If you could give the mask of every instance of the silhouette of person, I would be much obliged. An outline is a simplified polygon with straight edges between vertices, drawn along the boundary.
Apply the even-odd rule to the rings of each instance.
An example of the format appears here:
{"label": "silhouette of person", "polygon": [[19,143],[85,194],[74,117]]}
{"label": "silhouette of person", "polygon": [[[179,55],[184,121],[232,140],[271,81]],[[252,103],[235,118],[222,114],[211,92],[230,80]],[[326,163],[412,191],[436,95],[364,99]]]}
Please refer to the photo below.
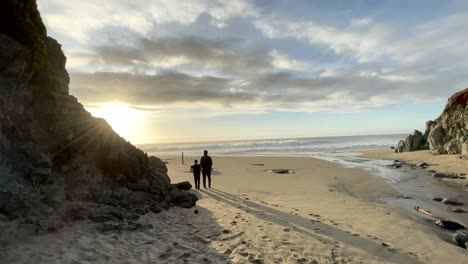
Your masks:
{"label": "silhouette of person", "polygon": [[203,185],[205,189],[206,187],[206,176],[208,179],[208,185],[210,189],[211,187],[211,172],[213,163],[211,158],[212,157],[208,156],[208,151],[206,150],[204,150],[204,155],[200,160],[200,164],[202,169],[203,181]]}
{"label": "silhouette of person", "polygon": [[199,163],[198,165],[198,160],[194,160],[194,165],[191,166],[191,170],[192,168],[195,183],[195,187],[196,189],[200,189],[200,177],[201,167]]}

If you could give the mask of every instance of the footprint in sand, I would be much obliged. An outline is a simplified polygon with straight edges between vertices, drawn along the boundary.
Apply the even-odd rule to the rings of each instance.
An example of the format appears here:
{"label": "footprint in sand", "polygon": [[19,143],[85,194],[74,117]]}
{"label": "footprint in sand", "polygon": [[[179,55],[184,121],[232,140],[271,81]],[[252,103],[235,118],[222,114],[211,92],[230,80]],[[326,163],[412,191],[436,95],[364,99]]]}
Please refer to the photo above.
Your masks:
{"label": "footprint in sand", "polygon": [[284,228],[283,231],[286,232],[290,232],[290,229],[288,228]]}
{"label": "footprint in sand", "polygon": [[263,239],[267,239],[269,237],[265,235],[265,236],[260,237]]}

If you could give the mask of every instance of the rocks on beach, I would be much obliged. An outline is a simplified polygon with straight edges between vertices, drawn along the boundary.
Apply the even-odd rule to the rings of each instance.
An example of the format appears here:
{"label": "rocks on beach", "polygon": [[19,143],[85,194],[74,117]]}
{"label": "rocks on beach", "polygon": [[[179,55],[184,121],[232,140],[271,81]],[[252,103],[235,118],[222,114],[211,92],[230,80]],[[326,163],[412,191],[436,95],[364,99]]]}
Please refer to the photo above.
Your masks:
{"label": "rocks on beach", "polygon": [[429,149],[434,155],[447,154],[460,154],[460,158],[468,159],[468,88],[454,94],[450,97],[442,114],[433,121],[426,122],[426,129],[424,134],[417,130],[416,130],[398,143],[398,147],[394,151],[398,153]]}
{"label": "rocks on beach", "polygon": [[459,246],[466,249],[468,248],[468,233],[459,231],[459,232],[454,233],[452,236],[452,240]]}
{"label": "rocks on beach", "polygon": [[463,205],[465,204],[455,199],[451,198],[444,198],[441,202],[445,204],[454,205]]}

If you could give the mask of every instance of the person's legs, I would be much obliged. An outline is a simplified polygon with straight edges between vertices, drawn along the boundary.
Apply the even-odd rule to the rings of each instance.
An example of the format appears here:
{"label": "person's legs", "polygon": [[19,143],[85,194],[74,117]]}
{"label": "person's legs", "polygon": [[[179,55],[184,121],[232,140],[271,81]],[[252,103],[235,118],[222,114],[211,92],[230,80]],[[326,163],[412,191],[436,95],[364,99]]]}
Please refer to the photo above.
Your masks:
{"label": "person's legs", "polygon": [[211,187],[211,171],[208,171],[207,173],[208,181],[208,185],[210,189]]}
{"label": "person's legs", "polygon": [[200,175],[197,175],[196,178],[196,188],[199,189],[200,187]]}
{"label": "person's legs", "polygon": [[207,176],[206,171],[202,171],[203,179],[203,185],[205,189],[206,187],[206,174]]}

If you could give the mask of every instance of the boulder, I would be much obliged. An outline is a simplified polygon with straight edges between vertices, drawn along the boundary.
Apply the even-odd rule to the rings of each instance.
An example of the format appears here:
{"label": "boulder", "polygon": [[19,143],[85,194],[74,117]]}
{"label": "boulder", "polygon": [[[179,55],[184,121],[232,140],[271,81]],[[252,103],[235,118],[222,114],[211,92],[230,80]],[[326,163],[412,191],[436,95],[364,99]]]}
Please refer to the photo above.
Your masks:
{"label": "boulder", "polygon": [[424,149],[424,147],[426,140],[421,132],[417,130],[414,130],[413,134],[408,135],[404,140],[400,140],[396,149],[397,153],[414,151]]}
{"label": "boulder", "polygon": [[189,181],[184,181],[182,182],[181,182],[173,184],[174,187],[179,190],[189,190],[193,187],[192,186]]}
{"label": "boulder", "polygon": [[459,246],[466,249],[468,248],[468,234],[460,231],[452,235],[452,240]]}
{"label": "boulder", "polygon": [[444,152],[442,145],[443,146],[444,145],[445,129],[440,125],[436,125],[430,132],[428,136],[428,138],[429,146],[433,154],[443,154]]}

